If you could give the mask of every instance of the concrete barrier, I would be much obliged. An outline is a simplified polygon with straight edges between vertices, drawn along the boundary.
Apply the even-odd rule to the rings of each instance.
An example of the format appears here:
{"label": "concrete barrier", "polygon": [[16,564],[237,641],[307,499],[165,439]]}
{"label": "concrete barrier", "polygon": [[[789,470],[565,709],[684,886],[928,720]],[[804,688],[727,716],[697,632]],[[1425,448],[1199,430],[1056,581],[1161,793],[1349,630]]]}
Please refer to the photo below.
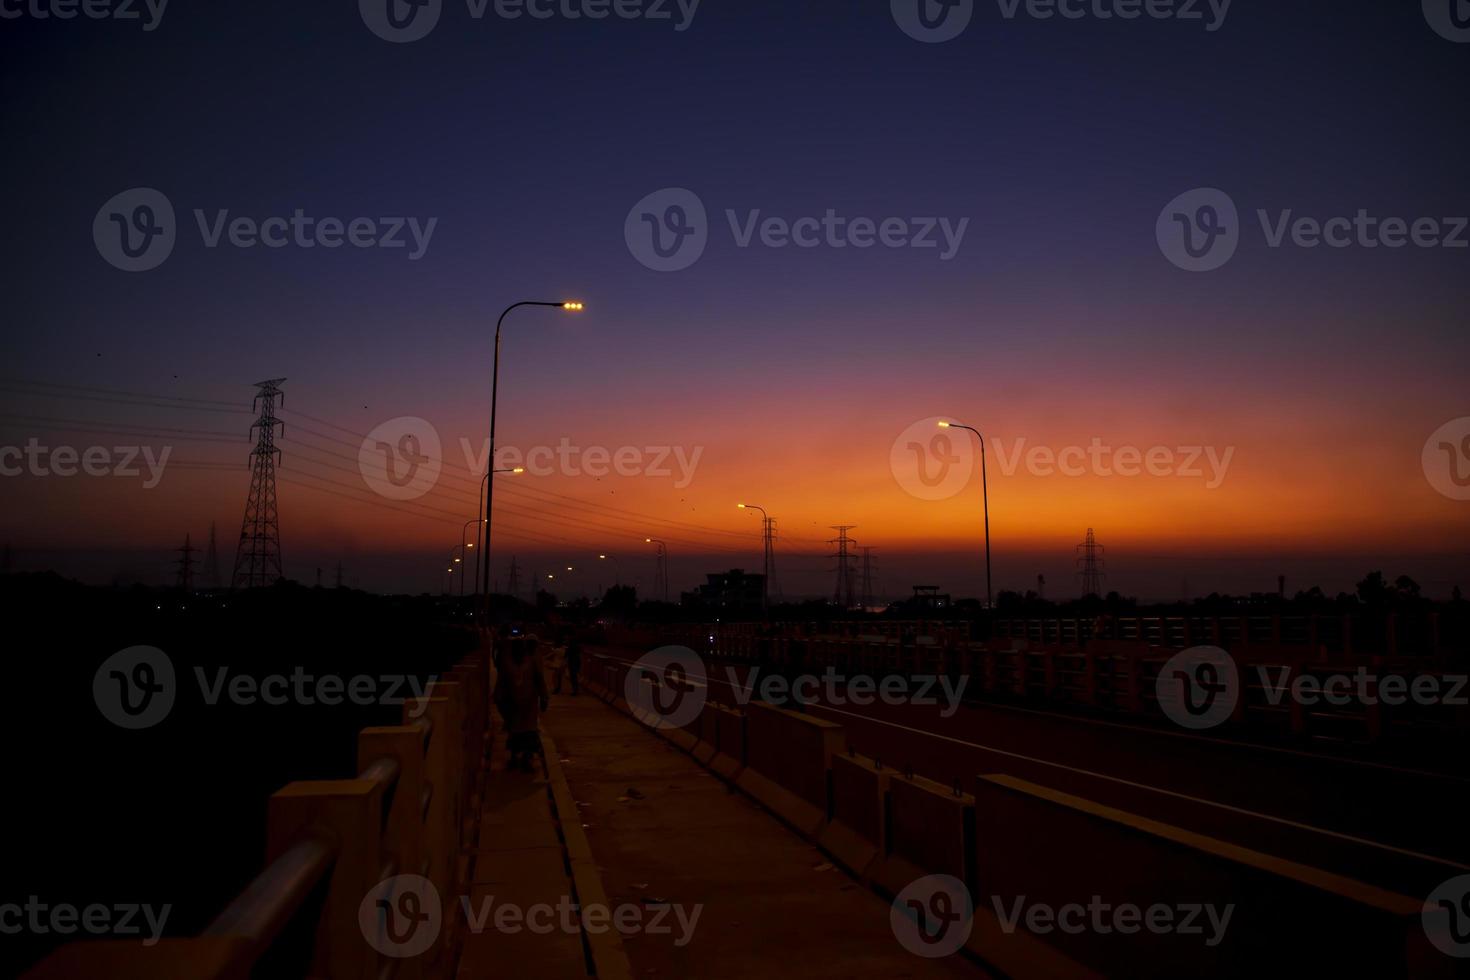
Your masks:
{"label": "concrete barrier", "polygon": [[715,705],[707,701],[698,716],[699,740],[692,752],[697,762],[709,768],[719,751],[719,742],[718,727],[720,714]]}
{"label": "concrete barrier", "polygon": [[[453,895],[463,881],[462,846],[473,788],[463,780],[478,781],[488,718],[486,663],[471,655],[449,680],[433,682],[427,696],[404,699],[402,726],[368,728],[359,732],[356,778],[292,782],[268,798],[265,833],[265,867],[195,938],[170,938],[151,948],[130,940],[62,946],[25,976],[37,980],[102,976],[122,980],[232,980],[279,973],[280,962],[296,963],[300,974],[350,980],[371,980],[384,974],[388,960],[364,940],[357,916],[364,896],[388,877],[402,873],[422,874],[441,895]],[[457,926],[447,921],[434,946],[411,963],[398,962],[396,975],[408,980],[447,975]]]}
{"label": "concrete barrier", "polygon": [[693,754],[700,743],[702,727],[702,721],[703,709],[692,718],[676,728],[666,729],[669,738],[685,751]]}
{"label": "concrete barrier", "polygon": [[1311,826],[1277,822],[1267,817],[1182,794],[1159,791],[1153,785],[1167,784],[1169,767],[1187,764],[1185,757],[1196,750],[1189,746],[1155,754],[1152,768],[1138,776],[1140,783],[1013,753],[973,746],[972,750],[985,772],[1003,773],[1109,807],[1136,813],[1148,813],[1155,819],[1208,836],[1238,839],[1243,827],[1255,827],[1269,852],[1314,867],[1350,868],[1357,880],[1408,895],[1426,895],[1453,872],[1441,862],[1412,852],[1371,847],[1356,838],[1322,833]]}
{"label": "concrete barrier", "polygon": [[818,837],[818,844],[841,865],[866,882],[879,859],[885,852],[885,814],[888,785],[892,770],[882,769],[876,761],[857,754],[836,754],[831,758],[829,819]]}
{"label": "concrete barrier", "polygon": [[[1291,861],[1273,857],[1006,775],[982,775],[976,779],[976,926],[971,941],[976,953],[1012,975],[1029,975],[1023,960],[1040,943],[1073,962],[1105,974],[1145,978],[1242,976],[1268,969],[1275,975],[1348,975],[1380,978],[1452,976],[1457,963],[1431,947],[1420,923],[1421,901]],[[1068,931],[1031,917],[1030,909],[1057,910],[1081,905]],[[1094,906],[1139,908],[1126,931],[1123,919],[1092,912]],[[1158,908],[1167,909],[1172,928],[1142,928]]]}
{"label": "concrete barrier", "polygon": [[609,696],[608,703],[625,711],[629,711],[625,696],[625,683],[629,668],[628,664],[613,659],[610,663],[609,682]]}
{"label": "concrete barrier", "polygon": [[713,715],[716,750],[708,766],[726,781],[734,782],[745,767],[745,717],[739,711],[712,703],[705,703],[704,712]]}
{"label": "concrete barrier", "polygon": [[809,837],[814,837],[826,822],[828,807],[827,773],[833,756],[840,752],[844,739],[842,726],[826,720],[753,701],[746,708],[746,767],[736,784],[783,820]]}
{"label": "concrete barrier", "polygon": [[683,725],[673,725],[665,717],[653,716],[653,727],[656,733],[684,751],[693,754],[700,740],[701,721],[703,713],[702,708],[700,712]]}
{"label": "concrete barrier", "polygon": [[885,823],[887,842],[886,854],[872,876],[879,889],[893,896],[917,878],[932,874],[945,874],[964,882],[973,891],[975,880],[975,801],[973,796],[924,777],[896,775],[889,779]]}

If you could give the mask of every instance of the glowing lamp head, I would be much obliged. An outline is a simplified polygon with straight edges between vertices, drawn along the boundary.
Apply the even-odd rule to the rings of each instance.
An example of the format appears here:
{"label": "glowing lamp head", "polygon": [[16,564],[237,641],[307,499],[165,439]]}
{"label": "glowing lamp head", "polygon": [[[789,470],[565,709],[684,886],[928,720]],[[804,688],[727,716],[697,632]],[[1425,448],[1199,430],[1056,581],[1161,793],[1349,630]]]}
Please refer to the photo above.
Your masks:
{"label": "glowing lamp head", "polygon": [[524,467],[514,467],[511,472],[514,474],[522,474],[526,471]]}
{"label": "glowing lamp head", "polygon": [[563,309],[570,312],[581,312],[584,308],[584,303],[577,301],[567,301],[562,304]]}
{"label": "glowing lamp head", "polygon": [[740,509],[746,509],[747,505],[743,503],[740,503],[736,505]]}
{"label": "glowing lamp head", "polygon": [[947,421],[938,421],[938,427],[947,428],[951,426],[951,423]]}

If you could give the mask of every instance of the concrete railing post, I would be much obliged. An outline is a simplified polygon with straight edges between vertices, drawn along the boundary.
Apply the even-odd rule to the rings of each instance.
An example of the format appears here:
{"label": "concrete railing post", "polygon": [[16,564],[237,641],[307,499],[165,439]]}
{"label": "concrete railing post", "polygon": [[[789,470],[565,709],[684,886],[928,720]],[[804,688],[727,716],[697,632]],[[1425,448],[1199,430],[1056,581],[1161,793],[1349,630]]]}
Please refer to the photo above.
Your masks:
{"label": "concrete railing post", "polygon": [[405,718],[410,722],[422,717],[432,726],[424,763],[425,782],[424,797],[420,804],[422,816],[422,839],[426,869],[424,874],[444,895],[452,888],[459,828],[458,805],[459,745],[454,706],[447,697],[415,698],[405,702]]}
{"label": "concrete railing post", "polygon": [[317,838],[329,845],[337,856],[327,884],[327,895],[315,928],[310,975],[343,980],[376,980],[379,956],[369,944],[359,923],[359,906],[380,880],[382,853],[382,784],[374,781],[351,779],[293,782],[272,796],[268,804],[267,859],[268,864],[304,838]]}
{"label": "concrete railing post", "polygon": [[[358,771],[381,759],[390,758],[397,763],[399,775],[389,800],[382,831],[383,870],[391,870],[393,874],[412,874],[428,877],[428,864],[424,848],[422,802],[426,785],[425,745],[427,729],[423,725],[368,728],[360,731],[358,743]],[[411,956],[398,964],[394,980],[420,980],[427,975],[422,958]]]}

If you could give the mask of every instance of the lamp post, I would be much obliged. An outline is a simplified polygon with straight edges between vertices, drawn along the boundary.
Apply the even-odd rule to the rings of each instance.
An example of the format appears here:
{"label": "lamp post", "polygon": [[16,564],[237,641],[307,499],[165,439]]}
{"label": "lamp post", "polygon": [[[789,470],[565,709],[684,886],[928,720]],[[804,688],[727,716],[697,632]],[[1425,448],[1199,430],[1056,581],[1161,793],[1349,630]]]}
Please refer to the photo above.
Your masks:
{"label": "lamp post", "polygon": [[[481,482],[479,500],[477,504],[477,514],[483,511],[484,501],[487,485],[492,475],[496,473],[504,473],[521,474],[525,472],[524,467],[490,469]],[[466,527],[471,523],[478,522],[476,542],[472,547],[482,547],[482,533],[485,522],[485,518],[479,518],[466,523]],[[480,563],[475,561],[475,580],[474,593],[477,597],[480,592]],[[486,590],[488,595],[488,580]]]}
{"label": "lamp post", "polygon": [[[482,524],[484,519],[478,517],[464,523],[462,528],[461,545],[466,550],[476,548],[476,542],[467,542],[467,529],[472,524]],[[465,564],[462,562],[460,572],[460,594],[463,598],[465,591]],[[476,590],[478,593],[478,563],[476,563]]]}
{"label": "lamp post", "polygon": [[[543,301],[522,301],[513,304],[505,309],[497,320],[494,344],[492,375],[492,397],[489,436],[489,452],[488,459],[492,465],[494,460],[496,420],[498,396],[498,368],[500,356],[502,326],[508,314],[519,307],[526,306],[555,307],[570,312],[581,312],[585,306],[580,302],[574,301],[555,302]],[[490,601],[490,576],[493,482],[487,479],[485,484],[484,539],[481,561],[485,591],[484,609],[487,627],[489,623]]]}
{"label": "lamp post", "polygon": [[446,595],[452,595],[454,564],[461,564],[461,576],[462,578],[463,557],[465,553],[464,544],[459,544],[450,549],[451,564],[448,569],[450,576]]}
{"label": "lamp post", "polygon": [[991,557],[990,534],[988,515],[988,491],[985,456],[985,444],[983,434],[977,429],[971,426],[947,421],[941,421],[937,424],[942,428],[961,428],[972,432],[978,437],[982,459],[982,499],[983,503],[986,557],[987,597],[986,608],[993,611],[993,604],[991,578]]}
{"label": "lamp post", "polygon": [[612,561],[613,565],[613,586],[615,588],[623,583],[623,568],[617,564],[617,559],[610,555],[601,554],[596,556],[604,561]]}
{"label": "lamp post", "polygon": [[739,503],[737,508],[755,510],[761,513],[763,525],[763,551],[762,606],[763,614],[768,612],[769,593],[774,563],[771,520],[765,509],[758,505]]}

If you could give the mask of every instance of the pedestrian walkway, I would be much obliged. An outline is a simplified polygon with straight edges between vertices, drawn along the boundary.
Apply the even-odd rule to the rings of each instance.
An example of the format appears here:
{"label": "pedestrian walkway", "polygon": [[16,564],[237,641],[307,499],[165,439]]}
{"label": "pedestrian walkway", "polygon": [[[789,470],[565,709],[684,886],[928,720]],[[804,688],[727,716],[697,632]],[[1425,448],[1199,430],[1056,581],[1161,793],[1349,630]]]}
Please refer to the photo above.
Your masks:
{"label": "pedestrian walkway", "polygon": [[[509,976],[528,980],[598,976],[607,980],[624,980],[628,975],[616,934],[593,937],[562,928],[563,909],[605,901],[588,859],[580,827],[562,828],[557,810],[565,805],[565,781],[559,778],[554,751],[548,748],[548,769],[537,768],[532,774],[507,769],[508,756],[503,738],[497,740],[481,803],[477,845],[471,854],[469,905],[452,911],[466,932],[456,977],[460,980],[480,980]],[[501,907],[513,907],[517,912],[508,928],[499,926],[494,918]],[[520,921],[539,905],[551,909],[536,921]]]}
{"label": "pedestrian walkway", "polygon": [[608,903],[649,927],[657,914],[665,931],[635,930],[620,939],[633,975],[648,980],[728,977],[875,978],[984,976],[978,967],[958,957],[925,960],[899,944],[889,925],[889,905],[832,865],[825,855],[680,751],[627,716],[587,695],[555,697],[540,721],[576,811]]}

